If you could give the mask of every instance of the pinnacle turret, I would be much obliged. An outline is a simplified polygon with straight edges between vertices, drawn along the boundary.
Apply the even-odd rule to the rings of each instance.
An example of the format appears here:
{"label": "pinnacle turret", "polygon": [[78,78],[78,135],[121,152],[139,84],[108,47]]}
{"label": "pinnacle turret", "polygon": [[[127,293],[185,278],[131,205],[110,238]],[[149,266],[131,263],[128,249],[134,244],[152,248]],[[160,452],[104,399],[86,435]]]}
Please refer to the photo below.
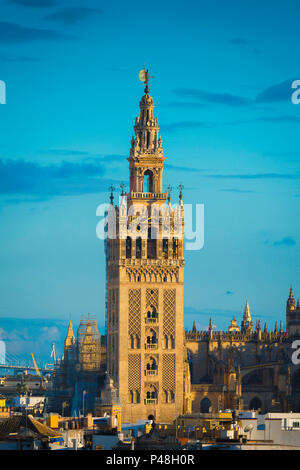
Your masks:
{"label": "pinnacle turret", "polygon": [[75,340],[72,323],[70,319],[68,327],[67,335],[65,339],[64,346],[66,348],[73,346],[75,344]]}
{"label": "pinnacle turret", "polygon": [[283,333],[283,323],[281,319],[280,323],[280,327],[279,332],[282,333]]}
{"label": "pinnacle turret", "polygon": [[252,333],[253,325],[248,300],[246,300],[245,310],[244,311],[243,320],[241,325],[241,329],[243,333]]}
{"label": "pinnacle turret", "polygon": [[291,285],[289,296],[287,302],[287,313],[295,310],[296,307],[295,298],[294,298],[292,286]]}
{"label": "pinnacle turret", "polygon": [[246,301],[246,304],[244,312],[244,316],[243,317],[244,321],[251,321],[251,316],[249,304],[247,299]]}

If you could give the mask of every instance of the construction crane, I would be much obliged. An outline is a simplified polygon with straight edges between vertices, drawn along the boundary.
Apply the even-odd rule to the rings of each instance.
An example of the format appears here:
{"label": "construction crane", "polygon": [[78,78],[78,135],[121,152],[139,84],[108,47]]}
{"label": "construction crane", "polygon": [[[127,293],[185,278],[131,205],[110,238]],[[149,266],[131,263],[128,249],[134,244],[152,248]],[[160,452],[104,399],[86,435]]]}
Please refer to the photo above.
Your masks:
{"label": "construction crane", "polygon": [[37,375],[41,377],[41,374],[39,370],[33,354],[31,351],[31,355],[34,365]]}

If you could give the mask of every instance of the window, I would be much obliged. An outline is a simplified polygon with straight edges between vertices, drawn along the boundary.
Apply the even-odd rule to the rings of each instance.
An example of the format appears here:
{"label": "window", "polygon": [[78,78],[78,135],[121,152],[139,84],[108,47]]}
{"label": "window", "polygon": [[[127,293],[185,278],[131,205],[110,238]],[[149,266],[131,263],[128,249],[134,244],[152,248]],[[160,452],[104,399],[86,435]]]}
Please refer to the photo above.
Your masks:
{"label": "window", "polygon": [[141,237],[138,237],[136,240],[136,257],[137,259],[141,259],[142,251],[142,241]]}
{"label": "window", "polygon": [[153,174],[151,170],[146,170],[148,171],[145,171],[144,175],[143,192],[153,192]]}
{"label": "window", "polygon": [[178,258],[178,239],[177,239],[173,237],[173,256],[174,258]]}
{"label": "window", "polygon": [[155,259],[156,257],[156,232],[154,228],[152,231],[150,226],[148,229],[147,252],[147,258],[150,259]]}
{"label": "window", "polygon": [[126,258],[129,259],[131,258],[131,252],[132,242],[131,237],[127,237],[126,242]]}
{"label": "window", "polygon": [[166,258],[168,255],[168,239],[164,238],[163,241],[163,253]]}

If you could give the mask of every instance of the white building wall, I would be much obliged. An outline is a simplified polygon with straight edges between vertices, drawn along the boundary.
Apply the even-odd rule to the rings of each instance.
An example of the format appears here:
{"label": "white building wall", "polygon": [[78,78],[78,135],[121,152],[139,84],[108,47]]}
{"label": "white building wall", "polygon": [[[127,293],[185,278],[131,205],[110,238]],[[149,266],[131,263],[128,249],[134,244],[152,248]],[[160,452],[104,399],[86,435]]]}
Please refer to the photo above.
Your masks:
{"label": "white building wall", "polygon": [[[298,446],[300,450],[300,413],[269,413],[265,415],[258,415],[254,418],[241,419],[243,432],[247,426],[252,425],[254,430],[245,433],[249,440],[272,441],[275,445]],[[293,427],[293,423],[299,423],[299,427]]]}

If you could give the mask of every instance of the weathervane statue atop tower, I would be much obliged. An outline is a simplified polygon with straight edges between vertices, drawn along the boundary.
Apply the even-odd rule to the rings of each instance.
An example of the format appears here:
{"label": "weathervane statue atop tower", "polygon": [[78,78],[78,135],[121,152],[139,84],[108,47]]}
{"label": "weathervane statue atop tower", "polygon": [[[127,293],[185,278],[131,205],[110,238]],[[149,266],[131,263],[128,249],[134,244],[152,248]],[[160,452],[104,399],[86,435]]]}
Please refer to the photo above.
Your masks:
{"label": "weathervane statue atop tower", "polygon": [[145,86],[145,90],[144,90],[147,95],[149,92],[149,78],[155,78],[153,76],[151,77],[149,76],[149,72],[147,68],[147,70],[145,70],[144,69],[139,72],[139,78],[143,83],[144,81]]}

